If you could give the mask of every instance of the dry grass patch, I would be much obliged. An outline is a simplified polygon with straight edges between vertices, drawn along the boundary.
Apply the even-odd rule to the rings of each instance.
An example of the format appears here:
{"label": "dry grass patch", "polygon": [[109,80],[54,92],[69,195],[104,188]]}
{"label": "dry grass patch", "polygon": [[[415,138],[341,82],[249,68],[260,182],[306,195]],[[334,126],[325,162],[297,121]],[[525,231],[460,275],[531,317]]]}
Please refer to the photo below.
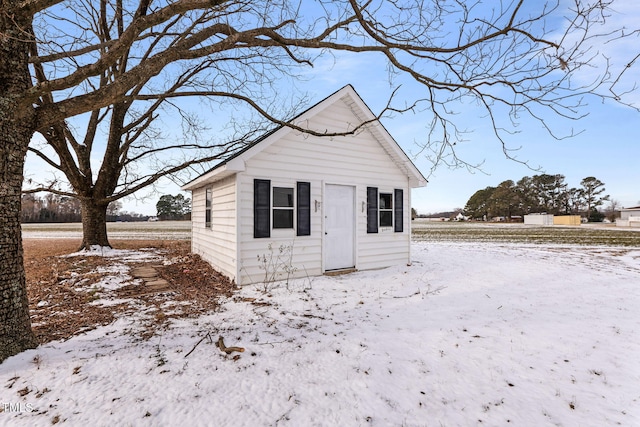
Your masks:
{"label": "dry grass patch", "polygon": [[[121,249],[153,251],[166,261],[167,265],[161,262],[153,264],[160,278],[165,279],[169,285],[157,290],[149,289],[139,280],[131,279],[131,283],[109,293],[93,287],[111,273],[100,272],[121,261],[108,257],[82,255],[71,257],[62,257],[77,250],[80,242],[72,239],[27,239],[23,240],[28,293],[33,329],[41,343],[68,338],[79,333],[113,322],[118,317],[138,313],[142,310],[150,313],[143,336],[147,338],[154,335],[158,327],[166,326],[170,319],[195,316],[216,308],[219,297],[231,295],[236,287],[198,256],[190,253],[190,243],[186,241],[134,240],[116,240],[112,242],[115,249]],[[107,306],[92,303],[99,299],[112,299],[113,303]],[[143,262],[129,262],[126,267],[131,268],[150,264]]]}

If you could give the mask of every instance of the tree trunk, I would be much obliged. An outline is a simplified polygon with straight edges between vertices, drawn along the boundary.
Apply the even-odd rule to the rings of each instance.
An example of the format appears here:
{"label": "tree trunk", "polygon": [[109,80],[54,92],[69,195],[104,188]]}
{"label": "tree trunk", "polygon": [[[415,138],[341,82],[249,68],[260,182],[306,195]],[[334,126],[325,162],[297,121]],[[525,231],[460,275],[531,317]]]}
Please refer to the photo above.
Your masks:
{"label": "tree trunk", "polygon": [[99,204],[91,199],[85,199],[81,201],[81,211],[83,230],[83,240],[80,249],[88,249],[94,246],[111,247],[107,235],[106,220],[107,204]]}
{"label": "tree trunk", "polygon": [[0,90],[0,362],[13,355],[30,348],[35,348],[38,343],[32,331],[29,314],[23,255],[20,220],[21,208],[21,192],[23,176],[24,160],[29,142],[34,132],[33,125],[33,110],[27,107],[23,110],[19,110],[19,99],[30,86],[30,75],[28,69],[28,58],[29,46],[26,42],[30,20],[12,12],[12,8],[17,6],[18,2],[14,0],[2,0],[0,18]]}
{"label": "tree trunk", "polygon": [[23,255],[20,220],[22,175],[23,171],[25,150],[31,136],[29,132],[16,132],[16,124],[12,125],[6,117],[6,110],[0,108],[0,362],[9,357],[30,348],[35,348],[38,343],[32,331],[29,314]]}

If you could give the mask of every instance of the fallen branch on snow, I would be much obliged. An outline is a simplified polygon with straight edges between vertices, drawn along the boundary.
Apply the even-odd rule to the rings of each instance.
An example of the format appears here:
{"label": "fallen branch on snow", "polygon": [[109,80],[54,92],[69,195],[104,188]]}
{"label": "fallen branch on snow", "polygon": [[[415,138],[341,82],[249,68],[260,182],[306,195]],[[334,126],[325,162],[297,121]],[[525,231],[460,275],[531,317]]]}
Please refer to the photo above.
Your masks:
{"label": "fallen branch on snow", "polygon": [[212,340],[209,332],[207,332],[207,334],[200,339],[188,353],[184,356],[185,358],[189,356],[204,339],[208,337],[209,338],[209,342],[212,342]]}
{"label": "fallen branch on snow", "polygon": [[[245,348],[232,346],[233,347],[226,347],[222,336],[221,335],[215,345],[223,352],[227,354],[234,352],[244,352]],[[207,332],[193,347],[184,357],[188,357],[198,346],[201,342],[208,338],[210,343],[213,342],[211,337],[210,332]]]}
{"label": "fallen branch on snow", "polygon": [[[395,295],[391,295],[390,298],[395,299],[411,298],[411,297],[420,295],[424,296],[425,295],[437,294],[448,286],[441,286],[437,288],[432,290],[429,285],[426,291],[422,291],[419,289],[415,292],[409,295],[399,296]],[[382,294],[386,295],[389,293],[385,292]]]}
{"label": "fallen branch on snow", "polygon": [[224,337],[220,336],[217,343],[218,348],[223,352],[227,354],[229,354],[233,352],[244,352],[245,349],[241,347],[226,347],[224,343],[223,338]]}

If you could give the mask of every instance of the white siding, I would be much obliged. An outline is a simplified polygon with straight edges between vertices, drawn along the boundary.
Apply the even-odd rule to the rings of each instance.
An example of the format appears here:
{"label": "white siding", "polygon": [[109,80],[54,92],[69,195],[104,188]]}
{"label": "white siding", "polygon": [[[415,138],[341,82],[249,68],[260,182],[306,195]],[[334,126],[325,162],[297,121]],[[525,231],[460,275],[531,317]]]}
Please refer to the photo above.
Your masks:
{"label": "white siding", "polygon": [[640,209],[635,208],[631,208],[629,209],[622,209],[621,212],[621,219],[624,220],[632,220],[629,218],[634,217],[640,217]]}
{"label": "white siding", "polygon": [[[218,271],[235,281],[237,273],[237,242],[236,225],[237,221],[236,208],[236,177],[232,176],[204,187],[199,188],[193,192],[192,237],[192,251],[198,254]],[[206,188],[212,188],[211,228],[205,227],[205,200]]]}
{"label": "white siding", "polygon": [[[275,262],[280,254],[280,246],[293,248],[293,256],[291,260],[280,257],[282,261],[298,269],[292,277],[301,277],[318,275],[322,274],[321,265],[321,210],[315,211],[315,200],[321,200],[321,187],[319,183],[312,181],[305,177],[297,178],[272,178],[262,175],[254,176],[240,173],[238,181],[240,192],[241,215],[239,229],[241,246],[239,271],[240,277],[239,284],[243,284],[259,282],[264,280],[266,271],[261,267],[261,263],[258,257],[272,257]],[[271,179],[271,186],[295,187],[296,181],[311,182],[311,236],[296,236],[295,230],[289,229],[271,230],[271,238],[253,238],[253,182],[253,178]]]}
{"label": "white siding", "polygon": [[[325,183],[356,186],[356,269],[371,269],[409,262],[410,215],[408,178],[367,130],[353,136],[333,137],[315,137],[292,131],[257,154],[246,162],[246,172],[238,173],[239,207],[241,214],[239,219],[240,265],[240,283],[244,284],[263,280],[265,271],[260,268],[259,256],[279,255],[279,247],[293,245],[293,258],[290,263],[297,268],[296,276],[301,277],[316,275],[323,273],[322,238],[323,234],[322,197]],[[298,237],[293,230],[272,230],[271,238],[254,239],[253,234],[253,182],[254,178],[271,180],[272,186],[282,186],[295,187],[296,181],[311,182],[311,236]],[[404,189],[404,231],[400,233],[393,232],[393,227],[381,229],[375,234],[366,234],[366,186],[378,187],[379,192],[393,193],[394,189]],[[345,103],[337,102],[313,118],[313,122],[304,124],[311,128],[329,132],[347,130],[345,123],[359,123],[357,119]],[[316,211],[315,201],[320,203]],[[340,124],[337,130],[334,124]]]}

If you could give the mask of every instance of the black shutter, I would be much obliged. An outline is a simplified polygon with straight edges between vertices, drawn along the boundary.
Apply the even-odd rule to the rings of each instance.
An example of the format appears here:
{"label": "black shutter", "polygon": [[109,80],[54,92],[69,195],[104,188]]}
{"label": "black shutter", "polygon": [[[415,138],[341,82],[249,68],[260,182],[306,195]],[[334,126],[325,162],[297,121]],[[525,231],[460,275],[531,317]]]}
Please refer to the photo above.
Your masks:
{"label": "black shutter", "polygon": [[310,200],[310,182],[297,182],[297,236],[308,236],[311,234],[310,225],[310,209],[311,205]]}
{"label": "black shutter", "polygon": [[270,209],[271,205],[270,196],[270,180],[266,180],[254,179],[254,238],[259,238],[270,237]]}
{"label": "black shutter", "polygon": [[403,189],[394,189],[394,232],[403,232]]}
{"label": "black shutter", "polygon": [[378,191],[377,187],[367,187],[367,233],[378,233]]}

